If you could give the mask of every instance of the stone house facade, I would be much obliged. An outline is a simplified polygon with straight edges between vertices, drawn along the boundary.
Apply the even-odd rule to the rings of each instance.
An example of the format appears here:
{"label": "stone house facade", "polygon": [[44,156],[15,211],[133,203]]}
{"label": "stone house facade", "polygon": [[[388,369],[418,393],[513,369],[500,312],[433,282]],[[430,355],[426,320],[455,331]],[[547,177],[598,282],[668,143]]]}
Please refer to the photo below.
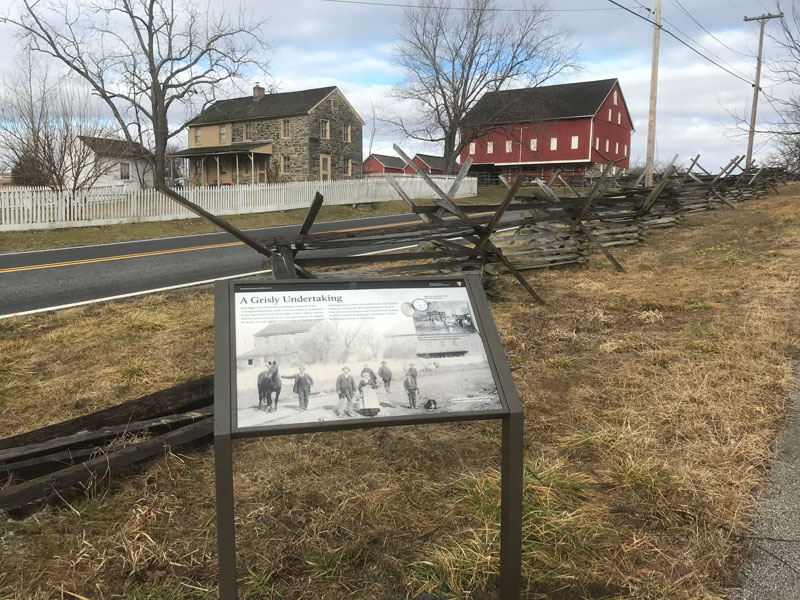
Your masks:
{"label": "stone house facade", "polygon": [[364,122],[336,86],[293,92],[266,94],[263,87],[255,86],[253,96],[219,101],[188,122],[189,148],[171,155],[188,159],[189,182],[191,186],[216,185],[239,185],[297,181],[359,178],[362,174],[362,129]]}

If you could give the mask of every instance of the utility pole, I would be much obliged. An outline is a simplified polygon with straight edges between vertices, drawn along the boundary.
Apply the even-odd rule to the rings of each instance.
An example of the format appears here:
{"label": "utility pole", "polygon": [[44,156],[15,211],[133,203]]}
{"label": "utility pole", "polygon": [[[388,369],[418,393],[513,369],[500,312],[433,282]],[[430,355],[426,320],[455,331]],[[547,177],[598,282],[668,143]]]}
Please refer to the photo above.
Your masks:
{"label": "utility pole", "polygon": [[750,169],[752,162],[752,156],[756,121],[757,111],[758,97],[760,89],[760,79],[765,22],[770,19],[783,17],[783,13],[775,15],[771,14],[762,15],[758,17],[744,17],[744,22],[760,20],[760,33],[757,60],[754,90],[753,95],[748,143],[746,157],[746,168]]}
{"label": "utility pole", "polygon": [[653,186],[655,141],[656,110],[657,98],[658,71],[659,49],[661,22],[661,0],[655,0],[655,4],[652,57],[649,110],[648,132],[646,156],[645,181],[645,186]]}

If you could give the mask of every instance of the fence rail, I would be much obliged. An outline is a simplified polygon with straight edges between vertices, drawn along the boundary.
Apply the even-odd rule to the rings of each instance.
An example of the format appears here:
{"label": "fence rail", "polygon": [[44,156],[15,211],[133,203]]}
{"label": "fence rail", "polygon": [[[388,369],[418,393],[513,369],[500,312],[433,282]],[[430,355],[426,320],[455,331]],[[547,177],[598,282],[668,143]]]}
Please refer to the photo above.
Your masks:
{"label": "fence rail", "polygon": [[[153,189],[126,191],[115,188],[100,188],[75,193],[67,192],[60,193],[47,189],[0,189],[0,231],[15,231],[103,225],[194,218],[195,214]],[[317,190],[325,197],[325,205],[338,205],[399,200],[400,196],[386,180],[366,178],[356,180],[314,181],[219,188],[197,188],[180,190],[186,198],[210,212],[219,215],[226,215],[276,211],[308,207]],[[420,178],[404,177],[403,188],[413,199],[432,199],[434,195],[430,187]],[[468,177],[462,184],[457,198],[474,197],[477,193],[477,179]],[[432,176],[442,189],[447,190],[455,177],[451,176]]]}

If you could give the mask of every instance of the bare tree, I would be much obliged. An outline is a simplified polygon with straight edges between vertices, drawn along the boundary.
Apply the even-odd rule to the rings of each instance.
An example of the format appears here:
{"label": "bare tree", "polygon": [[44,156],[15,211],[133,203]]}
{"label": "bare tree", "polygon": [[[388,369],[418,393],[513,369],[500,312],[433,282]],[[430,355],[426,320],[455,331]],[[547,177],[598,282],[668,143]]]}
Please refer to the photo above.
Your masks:
{"label": "bare tree", "polygon": [[0,96],[0,138],[2,142],[2,152],[5,162],[15,165],[16,179],[27,184],[47,185],[58,191],[89,189],[113,166],[98,160],[93,151],[80,141],[83,136],[104,137],[112,134],[114,128],[90,96],[87,89],[68,77],[50,78],[49,73],[26,51],[15,73],[4,79]]}
{"label": "bare tree", "polygon": [[2,20],[14,25],[34,50],[55,58],[88,83],[94,94],[102,100],[111,112],[126,140],[153,148],[155,181],[163,184],[166,172],[165,156],[169,139],[178,134],[183,128],[170,128],[169,115],[181,104],[194,106],[207,103],[213,98],[215,88],[240,77],[250,68],[266,69],[262,29],[264,22],[256,19],[242,9],[226,5],[215,15],[208,6],[199,7],[190,0],[97,0],[89,4],[83,0],[21,0],[21,13]]}
{"label": "bare tree", "polygon": [[566,36],[553,25],[551,13],[545,11],[545,5],[532,0],[525,0],[522,12],[501,12],[495,0],[422,0],[407,10],[398,26],[399,41],[395,48],[395,61],[404,70],[405,80],[393,89],[393,97],[408,109],[410,117],[396,111],[384,118],[406,136],[418,141],[443,143],[446,172],[451,172],[458,154],[471,142],[493,128],[497,113],[482,115],[482,123],[472,123],[468,131],[464,130],[464,118],[485,93],[501,90],[513,84],[522,87],[536,86],[573,67],[576,51],[566,44]]}

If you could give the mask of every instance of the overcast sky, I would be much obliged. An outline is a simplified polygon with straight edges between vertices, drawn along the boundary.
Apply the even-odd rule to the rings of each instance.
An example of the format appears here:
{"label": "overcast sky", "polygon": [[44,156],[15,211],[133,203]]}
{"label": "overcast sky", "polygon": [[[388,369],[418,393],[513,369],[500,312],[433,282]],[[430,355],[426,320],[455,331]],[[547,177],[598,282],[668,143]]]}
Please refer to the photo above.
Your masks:
{"label": "overcast sky", "polygon": [[[253,78],[277,84],[281,92],[337,84],[366,121],[363,153],[368,151],[372,104],[385,103],[386,93],[402,76],[391,64],[396,25],[403,13],[402,8],[315,0],[294,0],[290,2],[242,0],[253,11],[269,19],[265,32],[272,49],[270,74],[253,74]],[[710,170],[716,170],[736,154],[744,154],[747,140],[735,134],[734,120],[728,112],[748,113],[752,95],[751,86],[697,55],[670,36],[662,32],[659,70],[656,160],[667,161],[676,153],[684,160],[701,153],[701,164]],[[558,24],[567,30],[568,39],[581,47],[582,71],[562,77],[553,83],[618,77],[633,120],[632,161],[643,160],[646,145],[652,33],[652,25],[611,4],[608,0],[574,0],[551,3]],[[742,21],[744,16],[756,16],[776,10],[772,0],[663,0],[663,26],[747,81],[754,79],[759,23]],[[421,145],[386,131],[376,137],[372,151],[390,153],[393,141],[412,151],[440,152],[439,148]],[[770,84],[768,67],[762,71],[762,87],[774,97],[787,97],[792,90]],[[619,0],[642,16],[651,17],[652,0]],[[14,55],[16,44],[4,28],[0,33],[0,47],[7,58]],[[763,98],[759,104],[759,122],[774,120],[776,111]],[[763,138],[756,143],[756,156],[765,157],[770,151],[769,141]],[[767,66],[776,54],[769,39],[764,39]],[[514,0],[499,1],[504,8],[518,8],[522,4]],[[769,21],[766,30],[778,33],[778,21]],[[373,0],[400,4],[414,0]],[[682,4],[697,22],[680,9]]]}

